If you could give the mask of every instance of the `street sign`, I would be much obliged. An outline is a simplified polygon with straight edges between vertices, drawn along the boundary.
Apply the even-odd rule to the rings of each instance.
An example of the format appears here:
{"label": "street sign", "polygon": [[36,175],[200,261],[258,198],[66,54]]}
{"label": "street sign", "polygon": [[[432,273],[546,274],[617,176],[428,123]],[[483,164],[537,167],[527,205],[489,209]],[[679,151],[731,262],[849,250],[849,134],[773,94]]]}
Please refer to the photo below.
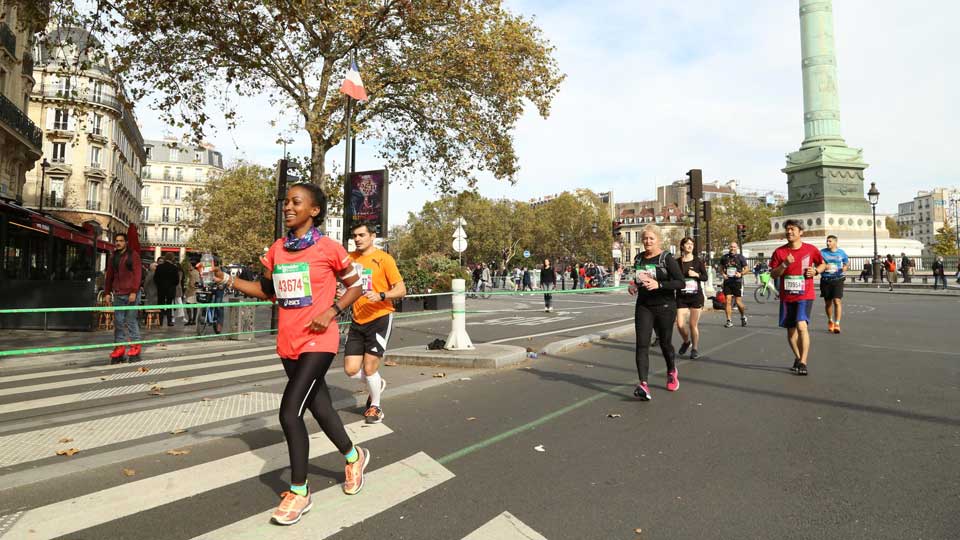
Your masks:
{"label": "street sign", "polygon": [[530,253],[529,250],[524,250],[523,255],[524,258],[528,258],[530,257]]}
{"label": "street sign", "polygon": [[467,238],[467,236],[465,232],[462,227],[459,224],[456,230],[453,235],[453,238]]}
{"label": "street sign", "polygon": [[464,238],[455,238],[452,243],[453,249],[459,253],[464,252],[467,248],[467,240]]}
{"label": "street sign", "polygon": [[460,227],[464,226],[467,224],[464,218],[460,217],[458,217],[454,223]]}
{"label": "street sign", "polygon": [[622,256],[622,252],[621,249],[613,249],[612,252],[612,257],[616,259],[618,259]]}

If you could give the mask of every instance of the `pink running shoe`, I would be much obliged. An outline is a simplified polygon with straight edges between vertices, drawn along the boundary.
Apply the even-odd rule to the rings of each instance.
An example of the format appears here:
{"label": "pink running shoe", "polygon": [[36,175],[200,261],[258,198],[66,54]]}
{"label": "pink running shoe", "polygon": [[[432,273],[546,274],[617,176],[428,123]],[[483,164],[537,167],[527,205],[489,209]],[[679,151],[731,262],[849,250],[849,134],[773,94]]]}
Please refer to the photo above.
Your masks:
{"label": "pink running shoe", "polygon": [[676,369],[667,372],[667,382],[666,387],[668,391],[674,392],[678,390],[679,386],[678,373]]}
{"label": "pink running shoe", "polygon": [[642,401],[648,401],[652,399],[652,396],[649,390],[648,386],[646,382],[640,382],[636,387],[633,395]]}
{"label": "pink running shoe", "polygon": [[281,494],[282,499],[280,504],[271,517],[274,522],[281,525],[292,525],[296,523],[301,519],[302,515],[308,512],[312,507],[312,499],[309,493],[304,497],[290,491],[286,491]]}

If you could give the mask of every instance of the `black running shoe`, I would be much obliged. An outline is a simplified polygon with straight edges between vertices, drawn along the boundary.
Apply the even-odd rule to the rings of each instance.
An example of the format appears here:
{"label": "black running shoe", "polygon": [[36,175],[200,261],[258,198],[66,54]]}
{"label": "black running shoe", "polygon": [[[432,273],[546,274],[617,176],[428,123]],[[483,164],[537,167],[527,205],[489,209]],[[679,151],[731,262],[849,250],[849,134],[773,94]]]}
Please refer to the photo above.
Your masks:
{"label": "black running shoe", "polygon": [[648,401],[652,399],[652,396],[646,383],[641,383],[636,386],[634,393],[635,397],[642,401]]}
{"label": "black running shoe", "polygon": [[790,369],[790,371],[794,373],[798,373],[799,366],[801,365],[799,359],[795,359],[793,365]]}
{"label": "black running shoe", "polygon": [[690,354],[690,359],[696,359],[700,357],[700,355],[696,348],[692,348]]}
{"label": "black running shoe", "polygon": [[797,375],[803,376],[807,376],[808,374],[808,370],[806,364],[804,364],[800,363],[797,369]]}
{"label": "black running shoe", "polygon": [[745,316],[741,317],[741,325],[742,327],[746,327],[747,325],[747,318],[748,317]]}
{"label": "black running shoe", "polygon": [[691,344],[691,342],[684,342],[679,349],[677,353],[678,355],[682,355],[686,353],[686,351],[690,348]]}

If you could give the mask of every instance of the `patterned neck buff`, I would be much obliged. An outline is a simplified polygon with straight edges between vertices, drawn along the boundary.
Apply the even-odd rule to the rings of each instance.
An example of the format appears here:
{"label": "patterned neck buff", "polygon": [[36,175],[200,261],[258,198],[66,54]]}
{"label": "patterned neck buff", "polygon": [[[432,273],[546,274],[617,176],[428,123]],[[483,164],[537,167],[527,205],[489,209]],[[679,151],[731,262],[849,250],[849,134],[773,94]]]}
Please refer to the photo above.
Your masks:
{"label": "patterned neck buff", "polygon": [[313,246],[324,234],[314,227],[311,227],[303,237],[297,238],[292,230],[288,231],[284,244],[284,248],[288,251],[299,251]]}

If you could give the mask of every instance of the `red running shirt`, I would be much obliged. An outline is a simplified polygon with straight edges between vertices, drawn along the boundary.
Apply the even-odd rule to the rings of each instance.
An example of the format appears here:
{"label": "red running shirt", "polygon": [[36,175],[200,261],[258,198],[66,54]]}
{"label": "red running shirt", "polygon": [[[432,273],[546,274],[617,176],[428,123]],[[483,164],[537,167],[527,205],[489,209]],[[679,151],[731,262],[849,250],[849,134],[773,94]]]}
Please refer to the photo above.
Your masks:
{"label": "red running shirt", "polygon": [[804,271],[811,266],[818,266],[824,263],[820,250],[811,244],[804,243],[797,249],[791,249],[788,244],[780,247],[775,250],[769,264],[771,269],[776,268],[786,261],[788,254],[792,254],[795,261],[788,266],[780,281],[780,293],[782,302],[795,302],[805,300],[815,300],[815,294],[813,278],[804,278]]}
{"label": "red running shirt", "polygon": [[288,251],[284,249],[284,239],[278,239],[270,248],[264,258],[266,268],[272,272],[276,299],[279,309],[277,352],[281,358],[294,359],[307,352],[337,352],[339,347],[339,333],[335,318],[323,333],[312,332],[307,327],[309,323],[333,305],[336,290],[337,274],[351,265],[351,260],[342,246],[324,235],[312,246],[299,251]]}

